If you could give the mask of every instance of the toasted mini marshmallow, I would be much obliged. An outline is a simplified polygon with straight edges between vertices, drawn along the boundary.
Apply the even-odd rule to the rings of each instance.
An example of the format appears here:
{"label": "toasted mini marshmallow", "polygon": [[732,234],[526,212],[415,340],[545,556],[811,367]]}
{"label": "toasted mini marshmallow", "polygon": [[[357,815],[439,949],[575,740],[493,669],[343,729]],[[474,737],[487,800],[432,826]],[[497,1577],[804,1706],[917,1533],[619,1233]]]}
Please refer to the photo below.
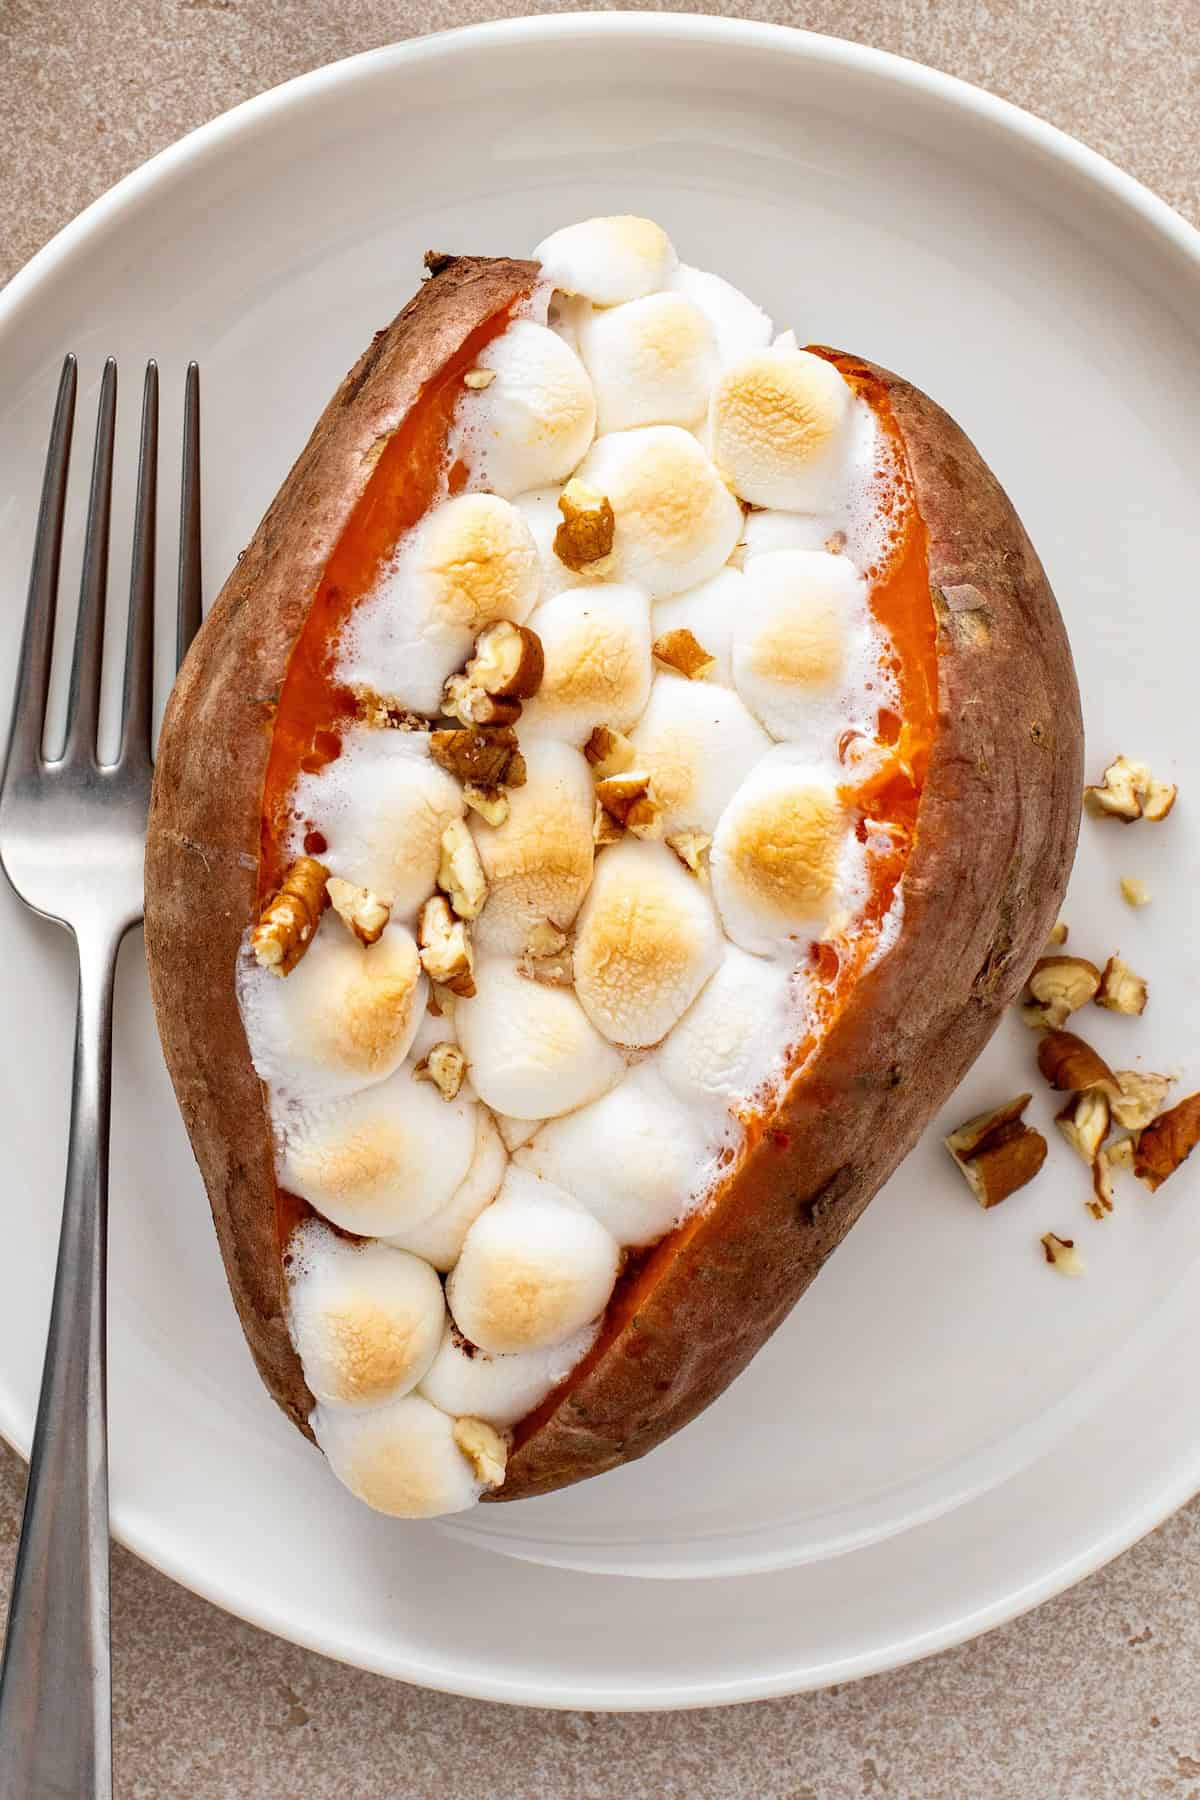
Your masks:
{"label": "toasted mini marshmallow", "polygon": [[538,607],[528,622],[542,642],[546,665],[541,686],[525,707],[520,726],[520,742],[526,747],[531,738],[551,736],[580,747],[600,722],[625,731],[640,716],[649,695],[652,669],[649,601],[643,589],[611,583],[567,590]]}
{"label": "toasted mini marshmallow", "polygon": [[724,369],[713,390],[709,418],[712,459],[742,499],[758,506],[805,512],[823,511],[835,502],[839,479],[845,475],[851,448],[852,393],[834,365],[807,351],[773,348],[750,353]]}
{"label": "toasted mini marshmallow", "polygon": [[767,314],[745,295],[720,276],[680,263],[666,284],[671,291],[681,294],[705,314],[713,331],[719,362],[724,365],[749,352],[766,347],[771,339],[773,325]]}
{"label": "toasted mini marshmallow", "polygon": [[611,306],[647,295],[665,286],[678,260],[674,249],[662,228],[650,220],[632,216],[600,217],[562,228],[544,239],[532,253],[542,266],[542,277],[570,295],[581,295],[597,305]]}
{"label": "toasted mini marshmallow", "polygon": [[447,1008],[439,1016],[433,1013],[427,1005],[422,1021],[409,1049],[408,1060],[414,1066],[424,1059],[437,1045],[445,1043],[453,1044],[457,1042],[452,1011]]}
{"label": "toasted mini marshmallow", "polygon": [[593,886],[579,917],[574,958],[576,993],[593,1024],[613,1042],[630,1047],[645,1047],[661,1040],[688,1007],[718,963],[722,939],[708,893],[666,845],[628,837],[606,850],[598,860]]}
{"label": "toasted mini marshmallow", "polygon": [[516,1165],[557,1184],[581,1202],[623,1246],[641,1246],[653,1243],[683,1218],[701,1182],[706,1158],[702,1115],[682,1102],[665,1083],[651,1062],[634,1067],[622,1082],[601,1099],[543,1127],[531,1143],[516,1154]]}
{"label": "toasted mini marshmallow", "polygon": [[457,411],[451,449],[466,461],[476,481],[505,497],[565,480],[586,453],[596,429],[596,402],[588,372],[573,348],[558,333],[532,321],[518,318],[487,345],[477,358],[478,367],[494,372],[495,379],[483,388],[466,389]]}
{"label": "toasted mini marshmallow", "polygon": [[613,579],[639,584],[654,598],[680,592],[710,577],[726,562],[741,534],[742,511],[693,434],[669,424],[607,434],[598,438],[578,471],[578,478],[589,490],[607,497],[615,516]]}
{"label": "toasted mini marshmallow", "polygon": [[445,1322],[445,1306],[440,1280],[426,1261],[376,1242],[354,1245],[315,1221],[309,1221],[288,1242],[288,1326],[309,1387],[318,1402],[368,1408],[411,1391],[427,1373],[439,1349]]}
{"label": "toasted mini marshmallow", "polygon": [[395,1517],[428,1518],[465,1510],[476,1501],[483,1487],[470,1460],[455,1440],[455,1421],[420,1395],[411,1393],[366,1412],[324,1405],[318,1406],[310,1420],[316,1438],[337,1478],[359,1499],[376,1510]]}
{"label": "toasted mini marshmallow", "polygon": [[401,1064],[423,1018],[428,987],[420,968],[415,940],[403,926],[389,925],[375,945],[363,946],[335,920],[318,930],[306,955],[284,981],[261,969],[248,954],[238,958],[237,981],[242,1020],[255,1069],[263,1080],[287,1095],[334,1096],[384,1080]]}
{"label": "toasted mini marshmallow", "polygon": [[441,836],[447,825],[464,814],[461,786],[429,757],[429,733],[363,727],[354,727],[344,734],[341,754],[318,773],[301,775],[296,785],[293,809],[302,820],[317,819],[328,846],[321,859],[332,873],[367,888],[390,908],[394,922],[412,925],[419,908],[434,887],[439,861]]}
{"label": "toasted mini marshmallow", "polygon": [[536,1407],[566,1377],[586,1353],[597,1335],[592,1325],[560,1344],[504,1355],[492,1355],[472,1345],[468,1346],[451,1325],[447,1325],[438,1354],[421,1384],[420,1393],[448,1413],[479,1418],[501,1429],[514,1425]]}
{"label": "toasted mini marshmallow", "polygon": [[826,550],[840,529],[838,513],[808,514],[765,509],[750,512],[745,519],[742,536],[741,557],[743,569],[757,556],[783,550],[816,551]]}
{"label": "toasted mini marshmallow", "polygon": [[276,1120],[281,1128],[278,1167],[279,1185],[307,1200],[317,1211],[343,1229],[362,1236],[392,1237],[432,1216],[450,1200],[469,1171],[476,1145],[475,1104],[463,1096],[447,1103],[433,1084],[414,1079],[411,1065],[404,1066],[387,1081],[334,1101],[291,1110]]}
{"label": "toasted mini marshmallow", "polygon": [[732,655],[735,687],[743,700],[775,739],[797,741],[819,721],[825,744],[836,739],[838,701],[849,662],[861,663],[867,629],[866,583],[846,557],[821,551],[784,551],[753,558],[744,577],[744,598],[734,630]]}
{"label": "toasted mini marshmallow", "polygon": [[403,541],[392,564],[371,595],[357,606],[342,634],[337,667],[339,678],[349,685],[363,685],[418,713],[433,715],[440,710],[444,680],[465,662],[481,629],[501,618],[522,623],[539,598],[540,574],[537,547],[519,510],[497,494],[472,492],[441,502]]}
{"label": "toasted mini marshmallow", "polygon": [[564,1344],[603,1312],[616,1278],[620,1253],[614,1238],[571,1195],[525,1171],[510,1167],[498,1197],[469,1230],[460,1258],[447,1283],[447,1298],[456,1326],[470,1342],[494,1354],[507,1354]]}
{"label": "toasted mini marshmallow", "polygon": [[487,1205],[494,1199],[503,1179],[508,1160],[504,1145],[491,1114],[486,1107],[477,1105],[475,1147],[467,1173],[450,1198],[431,1216],[387,1237],[387,1242],[396,1247],[410,1251],[440,1272],[447,1273],[458,1260],[467,1231]]}
{"label": "toasted mini marshmallow", "polygon": [[692,426],[704,418],[718,365],[714,331],[704,313],[681,293],[660,293],[593,313],[581,327],[580,352],[595,389],[598,431],[605,433],[658,424]]}
{"label": "toasted mini marshmallow", "polygon": [[780,746],[752,772],[723,813],[714,838],[710,859],[713,892],[727,935],[743,948],[760,956],[788,949],[796,955],[844,915],[858,877],[858,846],[833,780],[824,766],[804,759],[789,746]]}
{"label": "toasted mini marshmallow", "polygon": [[653,642],[673,631],[688,630],[715,661],[708,680],[728,686],[732,685],[731,643],[734,626],[742,598],[742,575],[737,569],[726,567],[708,580],[685,592],[657,602],[652,611],[651,634]]}
{"label": "toasted mini marshmallow", "polygon": [[508,791],[509,815],[499,827],[477,826],[474,835],[489,891],[485,907],[474,925],[477,950],[515,957],[525,948],[531,927],[548,919],[565,930],[572,922],[590,883],[593,860],[593,783],[581,750],[549,738],[529,742],[525,750],[526,782]]}
{"label": "toasted mini marshmallow", "polygon": [[654,796],[664,809],[663,824],[666,836],[687,828],[712,833],[723,808],[759,758],[771,748],[771,741],[734,691],[714,681],[693,682],[669,673],[657,675],[646,710],[632,735],[639,767],[649,771]]}
{"label": "toasted mini marshmallow", "polygon": [[515,1117],[544,1118],[557,1116],[598,1097],[619,1079],[624,1069],[619,1055],[592,1025],[570,988],[546,985],[522,976],[513,961],[488,956],[476,968],[476,995],[456,1005],[456,1020],[460,1043],[468,1056],[474,1088],[488,1106]]}
{"label": "toasted mini marshmallow", "polygon": [[745,1103],[782,1074],[787,1050],[802,1033],[804,1007],[794,984],[794,973],[787,962],[767,960],[727,944],[719,967],[657,1053],[653,1065],[672,1092],[687,1103],[706,1103],[720,1113]]}

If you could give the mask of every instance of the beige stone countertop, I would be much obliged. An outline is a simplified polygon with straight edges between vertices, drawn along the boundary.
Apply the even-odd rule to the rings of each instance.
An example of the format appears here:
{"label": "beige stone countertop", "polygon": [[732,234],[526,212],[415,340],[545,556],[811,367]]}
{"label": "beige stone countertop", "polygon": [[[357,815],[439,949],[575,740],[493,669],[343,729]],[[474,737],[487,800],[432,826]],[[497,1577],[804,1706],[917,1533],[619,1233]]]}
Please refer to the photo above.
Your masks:
{"label": "beige stone countertop", "polygon": [[[114,1558],[115,1747],[121,1800],[656,1800],[1200,1800],[1200,1500],[1101,1573],[1022,1620],[924,1664],[818,1694],[730,1709],[648,1716],[522,1711],[417,1690],[336,1665],[225,1616],[118,1549]],[[49,236],[119,177],[188,130],[253,94],[322,63],[421,32],[532,9],[514,0],[136,0],[0,0],[0,280],[10,276]],[[758,0],[756,16],[869,43],[951,72],[1017,102],[1096,147],[1200,224],[1200,0],[810,0]],[[0,1603],[12,1573],[24,1473],[18,1459],[0,1445]],[[691,11],[736,12],[738,7],[694,1]]]}

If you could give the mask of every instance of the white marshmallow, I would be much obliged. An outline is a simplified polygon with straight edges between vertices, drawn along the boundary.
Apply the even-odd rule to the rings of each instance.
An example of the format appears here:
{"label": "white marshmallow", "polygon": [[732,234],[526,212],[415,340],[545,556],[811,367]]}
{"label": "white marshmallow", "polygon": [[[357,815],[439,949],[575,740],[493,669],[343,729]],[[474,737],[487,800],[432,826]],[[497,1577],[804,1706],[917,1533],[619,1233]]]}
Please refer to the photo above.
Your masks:
{"label": "white marshmallow", "polygon": [[565,1344],[604,1310],[616,1279],[620,1255],[615,1240],[574,1198],[555,1186],[521,1170],[510,1168],[498,1197],[469,1230],[459,1261],[447,1282],[447,1298],[455,1322],[467,1340],[496,1355]]}
{"label": "white marshmallow", "polygon": [[663,807],[664,832],[668,835],[687,828],[713,833],[722,810],[757,760],[771,748],[770,739],[733,690],[713,681],[692,681],[663,671],[656,676],[647,707],[631,737],[637,749],[637,767],[649,770],[654,795]]}
{"label": "white marshmallow", "polygon": [[518,1119],[505,1114],[496,1114],[495,1119],[500,1135],[507,1150],[512,1153],[530,1140],[544,1121],[536,1119]]}
{"label": "white marshmallow", "polygon": [[764,957],[784,951],[796,962],[807,947],[845,919],[850,902],[861,898],[863,858],[828,766],[807,760],[790,746],[780,745],[754,769],[722,814],[712,845],[710,864],[714,896],[728,937],[747,951]]}
{"label": "white marshmallow", "polygon": [[741,552],[743,568],[758,556],[784,550],[815,551],[824,550],[830,537],[841,527],[840,516],[833,513],[819,514],[805,514],[765,509],[748,513],[743,527]]}
{"label": "white marshmallow", "polygon": [[665,1083],[682,1101],[706,1103],[718,1114],[744,1104],[782,1075],[787,1048],[803,1033],[804,1010],[788,963],[765,960],[728,944],[716,972],[657,1053],[653,1063]]}
{"label": "white marshmallow", "polygon": [[578,354],[581,328],[592,313],[591,303],[581,295],[571,295],[559,289],[551,293],[547,308],[547,325]]}
{"label": "white marshmallow", "polygon": [[513,1117],[544,1118],[557,1116],[598,1097],[616,1082],[624,1071],[621,1059],[590,1022],[572,991],[566,988],[545,986],[519,975],[514,962],[486,956],[476,965],[476,997],[457,1002],[456,1017],[460,1042],[468,1057],[474,1087],[486,1104]]}
{"label": "white marshmallow", "polygon": [[[846,557],[821,551],[784,551],[754,557],[744,577],[744,598],[734,631],[732,655],[735,685],[742,699],[775,739],[821,743],[827,751],[850,721],[850,708],[859,723],[875,663],[871,653],[866,583]],[[842,698],[849,673],[854,694]]]}
{"label": "white marshmallow", "polygon": [[278,1172],[281,1186],[301,1196],[334,1224],[362,1236],[392,1237],[431,1216],[447,1203],[469,1171],[476,1141],[475,1104],[462,1097],[447,1103],[432,1083],[417,1081],[406,1065],[386,1082],[325,1104],[291,1111],[278,1119],[282,1128]]}
{"label": "white marshmallow", "polygon": [[612,1041],[627,1047],[644,1047],[660,1041],[687,1009],[720,959],[720,930],[706,889],[666,845],[627,837],[600,855],[592,888],[580,914],[574,952],[575,991],[591,1022]]}
{"label": "white marshmallow", "polygon": [[713,390],[709,418],[713,460],[742,499],[758,506],[817,513],[836,503],[838,488],[846,479],[852,447],[852,392],[833,364],[809,352],[774,348],[751,353],[724,369]]}
{"label": "white marshmallow", "polygon": [[449,1272],[458,1259],[467,1231],[487,1205],[494,1199],[503,1179],[508,1159],[492,1116],[486,1107],[477,1105],[475,1146],[470,1164],[465,1177],[446,1203],[429,1217],[387,1237],[386,1241],[395,1247],[410,1251],[443,1273]]}
{"label": "white marshmallow", "polygon": [[680,293],[660,293],[594,313],[583,322],[580,334],[580,352],[595,389],[598,431],[605,433],[656,424],[694,425],[704,417],[718,364],[715,337],[706,315]]}
{"label": "white marshmallow", "polygon": [[683,295],[705,314],[713,330],[719,361],[724,365],[748,352],[765,347],[770,341],[773,328],[770,317],[745,295],[720,276],[681,263],[669,279],[668,288]]}
{"label": "white marshmallow", "polygon": [[433,890],[439,862],[441,835],[447,825],[464,814],[461,786],[429,758],[429,733],[359,726],[344,735],[342,753],[318,773],[302,775],[296,785],[293,811],[299,817],[294,836],[300,840],[308,820],[316,821],[329,846],[321,858],[333,874],[367,888],[392,908],[394,921],[415,924],[417,911]]}
{"label": "white marshmallow", "polygon": [[525,949],[531,928],[550,919],[563,930],[571,925],[591,881],[594,851],[593,836],[594,787],[587,763],[577,748],[549,738],[522,743],[526,762],[526,784],[508,790],[509,812],[504,823],[494,828],[473,820],[473,833],[490,892],[475,926],[475,945],[481,951],[516,957]]}
{"label": "white marshmallow", "polygon": [[335,1096],[384,1080],[403,1062],[424,1015],[427,988],[412,935],[403,926],[389,925],[376,944],[364,948],[336,917],[326,915],[301,962],[283,979],[260,968],[248,951],[239,956],[236,975],[242,1020],[255,1069],[276,1091],[292,1096]]}
{"label": "white marshmallow", "polygon": [[616,1088],[596,1102],[542,1128],[531,1144],[517,1153],[515,1164],[557,1184],[578,1199],[623,1246],[644,1246],[656,1242],[691,1210],[704,1170],[706,1144],[700,1116],[672,1093],[651,1062],[636,1066]]}
{"label": "white marshmallow", "polygon": [[317,1440],[337,1478],[360,1500],[376,1510],[395,1517],[428,1518],[465,1510],[477,1500],[482,1486],[471,1463],[454,1439],[455,1421],[420,1395],[408,1395],[367,1412],[319,1405],[310,1420]]}
{"label": "white marshmallow", "polygon": [[649,695],[652,673],[649,599],[640,588],[612,583],[569,589],[540,605],[530,617],[529,626],[541,639],[545,656],[544,680],[535,696],[526,703],[519,730],[523,748],[534,737],[553,736],[580,747],[597,724],[606,723],[616,730],[627,730],[640,716]]}
{"label": "white marshmallow", "polygon": [[642,297],[664,287],[678,260],[674,249],[662,228],[650,220],[628,215],[596,218],[564,227],[547,237],[534,249],[534,258],[541,263],[543,278],[567,293],[581,295],[598,305],[610,306]]}
{"label": "white marshmallow", "polygon": [[517,318],[477,356],[477,366],[495,372],[495,379],[483,389],[467,389],[458,405],[450,452],[467,462],[475,482],[507,498],[566,479],[588,449],[596,430],[596,401],[588,374],[574,349],[558,333],[528,319]]}
{"label": "white marshmallow", "polygon": [[309,1387],[318,1403],[369,1408],[408,1392],[425,1376],[439,1350],[447,1314],[441,1284],[430,1265],[416,1257],[375,1242],[355,1246],[312,1220],[293,1235],[288,1246],[288,1327]]}
{"label": "white marshmallow", "polygon": [[578,471],[578,479],[587,487],[607,497],[615,515],[613,554],[615,579],[639,584],[655,599],[683,591],[712,576],[727,560],[741,535],[742,511],[694,435],[676,426],[653,426],[599,437]]}
{"label": "white marshmallow", "polygon": [[706,679],[727,686],[732,686],[731,644],[733,631],[742,596],[742,575],[737,569],[726,567],[708,580],[683,593],[657,602],[652,612],[651,633],[654,640],[672,631],[686,628],[715,660],[715,666]]}
{"label": "white marshmallow", "polygon": [[440,711],[443,681],[468,658],[477,635],[486,625],[502,618],[522,623],[537,601],[541,579],[537,549],[524,518],[507,500],[490,493],[465,493],[436,505],[398,547],[395,559],[371,595],[356,607],[342,634],[337,667],[341,681],[369,687],[406,708],[432,716]]}
{"label": "white marshmallow", "polygon": [[528,1414],[565,1379],[589,1349],[597,1334],[591,1326],[561,1344],[504,1355],[494,1355],[465,1345],[452,1326],[448,1325],[435,1361],[421,1383],[420,1393],[448,1413],[479,1418],[501,1429],[513,1426]]}

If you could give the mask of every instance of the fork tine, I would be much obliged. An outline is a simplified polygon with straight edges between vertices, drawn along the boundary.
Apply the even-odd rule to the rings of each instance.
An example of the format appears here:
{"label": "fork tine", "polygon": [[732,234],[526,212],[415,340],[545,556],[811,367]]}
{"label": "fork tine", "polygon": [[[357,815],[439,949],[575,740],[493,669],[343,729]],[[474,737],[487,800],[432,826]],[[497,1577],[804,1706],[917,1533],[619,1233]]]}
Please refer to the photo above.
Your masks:
{"label": "fork tine", "polygon": [[98,409],[96,439],[89,500],[79,607],[71,675],[66,735],[62,760],[69,765],[95,760],[100,699],[111,503],[111,483],[116,404],[116,362],[110,357],[105,364]]}
{"label": "fork tine", "polygon": [[119,763],[144,762],[149,754],[153,697],[153,666],[159,387],[157,364],[152,360],[147,363],[144,382],[137,492],[132,551]]}
{"label": "fork tine", "polygon": [[45,713],[50,680],[65,503],[77,382],[76,358],[69,354],[65,358],[59,382],[40,501],[5,776],[31,772],[40,762]]}
{"label": "fork tine", "polygon": [[181,665],[201,621],[202,591],[200,526],[200,405],[198,364],[190,362],[187,370],[185,390],[184,434],[181,492],[176,662]]}

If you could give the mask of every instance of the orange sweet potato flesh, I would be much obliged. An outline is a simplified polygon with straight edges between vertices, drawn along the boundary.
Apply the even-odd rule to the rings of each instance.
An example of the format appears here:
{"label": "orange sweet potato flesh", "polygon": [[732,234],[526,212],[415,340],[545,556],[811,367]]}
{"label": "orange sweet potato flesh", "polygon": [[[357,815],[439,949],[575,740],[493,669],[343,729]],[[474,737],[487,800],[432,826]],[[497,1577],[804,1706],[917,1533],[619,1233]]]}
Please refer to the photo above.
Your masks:
{"label": "orange sweet potato flesh", "polygon": [[[925,561],[918,600],[933,609],[937,698],[914,835],[902,876],[903,924],[892,950],[840,993],[827,1028],[703,1215],[638,1261],[618,1288],[599,1344],[568,1382],[518,1428],[501,1500],[549,1491],[642,1455],[696,1415],[727,1386],[786,1315],[979,1052],[1037,957],[1056,916],[1074,852],[1082,777],[1082,730],[1075,676],[1063,625],[1040,563],[1005,494],[961,429],[917,388],[874,365],[825,351],[884,414],[906,457]],[[430,453],[463,367],[538,276],[535,264],[462,258],[449,261],[374,344],[339,389],[192,647],[164,719],[147,848],[146,942],[163,1047],[210,1199],[233,1296],[260,1373],[274,1397],[305,1434],[312,1401],[286,1331],[270,1129],[264,1093],[250,1063],[234,993],[234,959],[263,887],[274,878],[271,817],[296,747],[273,728],[280,690],[320,676],[304,666],[371,560],[359,539],[355,569],[342,534],[371,482],[380,437],[395,504],[418,517],[437,456]]]}

